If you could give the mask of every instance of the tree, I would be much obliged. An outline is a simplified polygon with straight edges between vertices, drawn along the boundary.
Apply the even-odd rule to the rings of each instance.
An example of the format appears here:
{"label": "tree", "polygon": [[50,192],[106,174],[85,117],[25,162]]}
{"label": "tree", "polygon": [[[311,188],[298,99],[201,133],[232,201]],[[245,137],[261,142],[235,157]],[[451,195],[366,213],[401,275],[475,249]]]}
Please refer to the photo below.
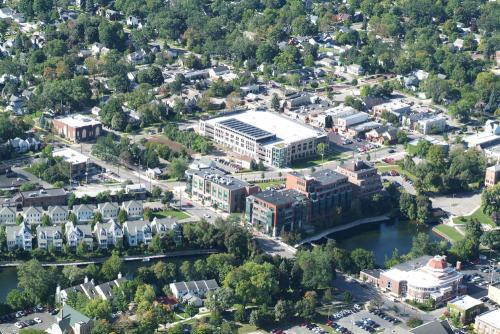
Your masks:
{"label": "tree", "polygon": [[335,277],[335,263],[330,255],[329,251],[321,247],[316,247],[311,250],[299,251],[297,254],[297,263],[301,270],[302,274],[302,285],[307,288],[315,288],[313,289],[328,287]]}
{"label": "tree", "polygon": [[481,236],[480,241],[482,245],[489,248],[493,250],[500,250],[500,231],[498,230],[493,230],[486,232]]}
{"label": "tree", "polygon": [[17,289],[12,289],[7,295],[6,299],[6,303],[14,310],[25,309],[30,306],[31,302],[28,299],[26,295],[23,290]]}
{"label": "tree", "polygon": [[492,187],[487,188],[483,191],[481,200],[482,204],[483,212],[488,215],[491,215],[496,212],[500,212],[500,183]]}
{"label": "tree", "polygon": [[316,314],[315,309],[317,301],[316,300],[316,292],[312,291],[308,291],[302,299],[297,302],[295,306],[295,310],[297,313],[299,317],[309,320],[313,320],[312,319],[315,315]]}
{"label": "tree", "polygon": [[120,209],[119,213],[118,214],[118,218],[117,216],[118,221],[122,224],[126,221],[128,217],[127,218],[127,213],[124,209]]}
{"label": "tree", "polygon": [[265,305],[260,305],[262,306],[257,309],[255,309],[251,311],[249,319],[249,323],[259,328],[261,328],[267,324],[270,320],[270,315]]}
{"label": "tree", "polygon": [[188,167],[187,164],[186,160],[182,158],[175,158],[177,159],[173,159],[169,167],[169,172],[170,176],[175,178],[177,179],[181,179],[184,175],[184,174]]}
{"label": "tree", "polygon": [[51,221],[49,216],[48,215],[44,213],[42,216],[41,222],[42,226],[49,226],[51,225]]}
{"label": "tree", "polygon": [[325,152],[326,152],[326,144],[324,143],[318,143],[316,149],[316,153],[322,157],[322,161],[323,161]]}
{"label": "tree", "polygon": [[293,314],[293,310],[294,308],[292,302],[287,300],[283,300],[279,299],[274,308],[274,317],[276,322],[280,322],[291,317]]}
{"label": "tree", "polygon": [[400,212],[409,219],[413,221],[417,219],[417,213],[416,200],[415,196],[406,192],[402,192],[400,196],[399,203]]}
{"label": "tree", "polygon": [[268,263],[260,264],[250,261],[234,269],[228,273],[224,281],[224,286],[233,289],[237,301],[247,304],[250,302],[261,304],[266,304],[270,302],[275,294],[278,290],[277,279],[277,274],[272,265]]}
{"label": "tree", "polygon": [[375,265],[375,261],[373,252],[360,248],[355,248],[351,253],[351,257],[353,262],[357,269],[357,272],[367,269],[373,269]]}
{"label": "tree", "polygon": [[34,259],[24,263],[18,267],[18,288],[22,290],[31,304],[44,303],[48,301],[54,290],[56,285],[54,278],[53,272],[42,267],[41,263]]}
{"label": "tree", "polygon": [[152,190],[151,194],[153,198],[160,198],[160,197],[162,194],[162,189],[159,187],[158,186],[154,186]]}
{"label": "tree", "polygon": [[123,268],[123,261],[120,257],[116,251],[113,251],[111,257],[106,260],[103,265],[101,269],[101,273],[104,278],[108,281],[109,281],[116,278],[119,273],[122,272]]}
{"label": "tree", "polygon": [[224,311],[232,306],[234,302],[234,293],[232,289],[228,288],[221,288],[214,291],[210,291],[207,296],[207,299],[205,303],[206,307],[213,313],[220,313]]}

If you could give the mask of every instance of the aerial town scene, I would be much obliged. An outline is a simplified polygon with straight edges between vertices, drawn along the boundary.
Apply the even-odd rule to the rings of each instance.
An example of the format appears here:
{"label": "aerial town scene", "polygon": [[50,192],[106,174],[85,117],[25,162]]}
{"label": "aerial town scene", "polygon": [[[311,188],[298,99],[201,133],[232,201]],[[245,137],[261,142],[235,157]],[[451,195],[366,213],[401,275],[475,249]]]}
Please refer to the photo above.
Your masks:
{"label": "aerial town scene", "polygon": [[489,0],[0,0],[0,334],[456,334],[500,334],[500,1]]}

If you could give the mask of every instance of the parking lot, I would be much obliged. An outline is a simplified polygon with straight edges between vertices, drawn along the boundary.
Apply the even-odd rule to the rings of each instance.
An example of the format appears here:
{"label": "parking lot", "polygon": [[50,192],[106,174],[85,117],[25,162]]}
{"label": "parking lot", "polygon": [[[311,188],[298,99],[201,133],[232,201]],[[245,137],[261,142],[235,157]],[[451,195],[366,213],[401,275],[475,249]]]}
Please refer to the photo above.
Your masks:
{"label": "parking lot", "polygon": [[20,329],[14,325],[17,322],[23,322],[27,323],[29,320],[33,320],[34,318],[38,318],[43,322],[38,323],[25,327],[25,329],[30,329],[45,330],[52,326],[55,322],[55,316],[51,315],[47,312],[36,312],[38,313],[33,313],[19,318],[15,318],[7,320],[7,321],[0,324],[0,332],[4,334],[20,333]]}
{"label": "parking lot", "polygon": [[396,333],[399,331],[404,332],[402,328],[396,329],[402,322],[395,323],[385,320],[380,316],[371,313],[363,309],[362,311],[352,314],[335,322],[355,334],[366,334],[370,332],[360,326],[364,326],[369,325],[365,328],[373,328],[373,332],[382,333]]}

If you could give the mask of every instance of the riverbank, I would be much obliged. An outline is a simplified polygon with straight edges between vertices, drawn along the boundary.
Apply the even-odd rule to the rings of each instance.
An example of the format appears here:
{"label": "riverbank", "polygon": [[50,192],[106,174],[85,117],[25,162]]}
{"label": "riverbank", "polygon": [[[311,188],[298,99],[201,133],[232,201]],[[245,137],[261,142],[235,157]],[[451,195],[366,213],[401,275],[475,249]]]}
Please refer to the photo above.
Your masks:
{"label": "riverbank", "polygon": [[[219,250],[215,249],[199,249],[195,250],[191,250],[175,251],[163,254],[146,255],[130,256],[126,256],[120,257],[126,262],[130,262],[137,261],[148,262],[152,260],[162,259],[166,258],[183,257],[202,255],[208,255],[212,254],[219,253]],[[86,261],[58,262],[48,262],[42,263],[42,266],[47,267],[81,266],[92,264],[100,264],[105,262],[109,257],[103,257],[101,258],[90,259]],[[13,262],[0,262],[0,268],[16,267],[21,265],[26,261],[17,261]]]}
{"label": "riverbank", "polygon": [[360,219],[354,221],[350,223],[341,225],[324,230],[312,236],[306,238],[294,246],[295,248],[307,243],[319,240],[333,233],[343,231],[359,226],[372,223],[377,223],[386,221],[390,220],[390,216],[385,215],[378,216]]}
{"label": "riverbank", "polygon": [[454,227],[449,225],[441,224],[432,228],[432,232],[436,234],[442,238],[453,244],[463,239],[465,237]]}

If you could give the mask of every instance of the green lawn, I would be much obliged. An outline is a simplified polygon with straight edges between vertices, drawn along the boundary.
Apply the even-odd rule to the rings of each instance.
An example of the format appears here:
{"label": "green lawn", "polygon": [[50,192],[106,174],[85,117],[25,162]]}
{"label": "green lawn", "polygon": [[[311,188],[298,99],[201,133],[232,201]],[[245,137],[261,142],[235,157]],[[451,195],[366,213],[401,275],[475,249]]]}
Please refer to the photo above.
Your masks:
{"label": "green lawn", "polygon": [[260,183],[256,182],[256,185],[260,187],[262,191],[263,190],[266,189],[266,188],[278,185],[284,184],[286,182],[283,180],[277,180],[273,181],[265,182]]}
{"label": "green lawn", "polygon": [[244,324],[238,328],[238,334],[242,334],[255,332],[258,331],[263,333],[267,333],[267,332],[252,325],[248,324]]}
{"label": "green lawn", "polygon": [[179,220],[185,219],[190,217],[188,214],[182,211],[175,209],[171,208],[169,209],[164,209],[163,211],[154,213],[153,216],[160,218],[165,218],[169,216],[175,218]]}
{"label": "green lawn", "polygon": [[390,165],[383,163],[377,163],[376,166],[377,168],[379,173],[381,173],[390,171],[394,170],[400,174],[402,175],[406,175],[407,177],[413,181],[415,181],[416,180],[416,176],[403,169],[398,165]]}
{"label": "green lawn", "polygon": [[344,152],[334,151],[330,153],[325,155],[323,159],[319,156],[313,158],[308,160],[302,160],[293,162],[291,166],[294,169],[301,169],[313,167],[318,166],[329,161],[336,160],[345,160],[352,156],[349,152]]}
{"label": "green lawn", "polygon": [[468,216],[464,216],[458,217],[455,220],[456,222],[461,223],[465,223],[467,220],[474,219],[478,220],[481,224],[489,225],[493,227],[496,227],[495,223],[492,220],[489,216],[484,213],[482,207],[480,207],[472,214]]}
{"label": "green lawn", "polygon": [[461,234],[454,228],[450,226],[442,224],[436,226],[432,229],[434,229],[447,236],[452,243],[458,242],[464,238],[465,237]]}

